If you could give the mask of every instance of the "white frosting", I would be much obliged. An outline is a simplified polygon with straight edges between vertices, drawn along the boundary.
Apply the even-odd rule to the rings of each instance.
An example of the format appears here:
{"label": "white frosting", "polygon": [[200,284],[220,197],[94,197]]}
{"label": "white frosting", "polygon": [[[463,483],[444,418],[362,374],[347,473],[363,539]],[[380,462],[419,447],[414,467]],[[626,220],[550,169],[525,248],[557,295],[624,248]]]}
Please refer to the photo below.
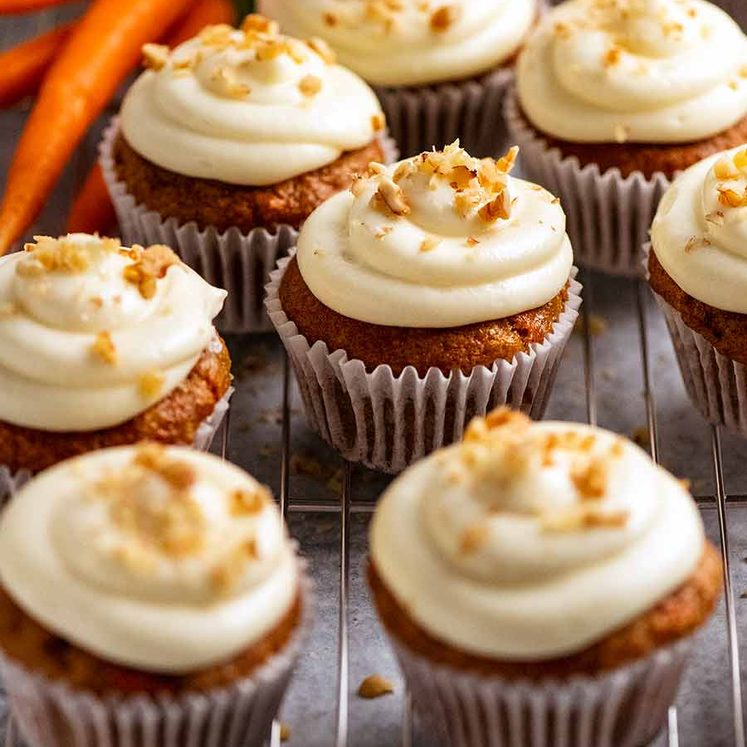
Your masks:
{"label": "white frosting", "polygon": [[664,269],[685,292],[703,302],[723,310],[747,314],[747,149],[741,146],[730,151],[707,158],[691,167],[678,177],[662,199],[651,229],[652,248]]}
{"label": "white frosting", "polygon": [[219,180],[226,183],[257,186],[270,185],[328,165],[347,151],[367,146],[384,123],[379,104],[371,89],[351,71],[327,61],[306,43],[272,33],[232,30],[228,27],[208,27],[199,37],[184,44],[154,65],[161,68],[145,71],[126,94],[121,113],[122,132],[129,145],[147,159],[164,168],[186,176]]}
{"label": "white frosting", "polygon": [[488,71],[506,61],[519,49],[537,16],[538,4],[535,0],[432,0],[428,2],[409,0],[389,5],[378,0],[259,0],[260,11],[278,20],[285,31],[301,36],[319,36],[326,39],[338,54],[342,63],[375,85],[421,85],[471,77]]}
{"label": "white frosting", "polygon": [[[214,456],[180,448],[168,448],[164,453],[179,477],[186,467],[193,481],[180,490],[157,472],[134,463],[142,449],[128,447],[101,451],[65,462],[35,478],[12,499],[0,522],[0,577],[6,591],[27,613],[51,631],[105,660],[147,671],[171,674],[192,672],[225,661],[266,636],[287,614],[298,593],[298,566],[276,507],[252,477]],[[259,502],[245,511],[236,511],[233,496],[237,490]]]}
{"label": "white frosting", "polygon": [[526,46],[517,64],[517,88],[522,109],[537,129],[563,140],[579,142],[624,142],[678,143],[707,138],[729,128],[747,115],[747,39],[736,23],[722,10],[703,0],[570,0],[550,12]]}
{"label": "white frosting", "polygon": [[489,431],[482,420],[474,421],[465,443],[438,452],[407,470],[390,486],[378,504],[370,534],[372,562],[384,584],[415,621],[435,637],[468,653],[505,660],[532,661],[573,654],[604,638],[665,598],[692,574],[703,552],[704,533],[696,505],[684,487],[632,443],[607,431],[577,424],[553,422],[535,424],[516,414]]}
{"label": "white frosting", "polygon": [[[138,285],[125,280],[125,270],[135,267],[135,260],[121,250],[119,242],[76,233],[58,241],[46,237],[28,251],[0,258],[0,421],[47,431],[92,431],[118,425],[145,411],[184,381],[215,334],[212,320],[222,308],[225,292],[212,287],[165,249],[176,263],[157,281],[153,297],[145,298]],[[56,257],[83,264],[77,269],[46,269],[41,260],[54,263]],[[97,353],[98,344],[110,342],[112,359]]]}
{"label": "white frosting", "polygon": [[[572,250],[565,232],[565,216],[556,198],[542,188],[507,175],[509,166],[473,159],[453,144],[443,153],[424,154],[389,167],[375,166],[375,171],[355,184],[352,191],[337,195],[318,208],[305,223],[298,241],[298,265],[305,281],[318,300],[342,315],[369,323],[393,326],[444,328],[497,319],[541,306],[554,297],[567,284],[572,264]],[[488,221],[481,216],[491,200],[504,201],[509,216]],[[406,212],[398,216],[382,206],[381,193],[401,201]]]}

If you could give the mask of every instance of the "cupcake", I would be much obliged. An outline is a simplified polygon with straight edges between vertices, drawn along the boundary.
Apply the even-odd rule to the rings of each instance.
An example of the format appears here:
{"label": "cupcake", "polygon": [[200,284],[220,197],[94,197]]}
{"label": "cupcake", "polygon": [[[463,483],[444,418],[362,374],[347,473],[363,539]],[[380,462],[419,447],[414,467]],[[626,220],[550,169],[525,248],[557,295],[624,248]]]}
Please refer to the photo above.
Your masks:
{"label": "cupcake", "polygon": [[99,451],[62,463],[32,480],[11,500],[0,521],[0,668],[14,721],[26,743],[48,747],[205,747],[212,745],[239,747],[262,744],[289,680],[309,618],[310,593],[298,558],[268,491],[247,474],[216,457],[183,448],[146,444]]}
{"label": "cupcake", "polygon": [[717,550],[705,539],[699,512],[685,486],[651,461],[647,454],[626,439],[601,429],[570,423],[532,423],[522,414],[500,409],[471,423],[462,442],[419,462],[392,483],[379,502],[370,531],[369,580],[378,614],[391,640],[422,721],[454,747],[482,747],[489,744],[594,747],[636,747],[652,740],[665,722],[668,706],[673,703],[695,631],[707,622],[721,592],[722,570]]}
{"label": "cupcake", "polygon": [[455,143],[440,151],[427,152],[388,167],[374,162],[350,190],[332,198],[314,212],[300,232],[296,256],[281,262],[268,287],[268,310],[294,366],[310,424],[346,458],[395,473],[435,448],[460,438],[468,419],[504,402],[540,417],[562,353],[578,313],[580,286],[573,280],[572,247],[565,233],[565,216],[557,198],[538,186],[509,176],[517,152],[514,147],[500,160],[472,158]]}
{"label": "cupcake", "polygon": [[640,250],[660,198],[676,174],[706,156],[747,141],[747,37],[725,12],[703,0],[569,0],[549,13],[522,53],[517,65],[516,92],[506,98],[506,114],[512,137],[522,148],[522,165],[529,176],[560,195],[568,216],[569,231],[579,263],[617,275],[638,275],[641,267]]}
{"label": "cupcake", "polygon": [[678,177],[662,199],[651,229],[651,248],[648,261],[649,282],[665,315],[688,394],[695,405],[710,422],[724,425],[747,436],[747,148],[741,147],[707,158],[688,169]]}
{"label": "cupcake", "polygon": [[231,332],[257,331],[268,327],[262,304],[262,291],[270,269],[294,242],[298,228],[321,201],[350,186],[353,174],[364,169],[370,160],[389,159],[393,147],[383,136],[385,120],[373,91],[358,77],[336,63],[330,49],[320,39],[307,42],[279,35],[275,22],[250,14],[239,30],[224,25],[207,27],[198,36],[173,50],[152,44],[144,47],[146,70],[126,94],[118,121],[108,130],[101,148],[102,166],[126,242],[166,243],[212,284],[228,289],[229,297],[218,327]]}
{"label": "cupcake", "polygon": [[382,2],[378,0],[354,0],[342,3],[337,0],[259,0],[259,9],[278,20],[288,33],[325,38],[343,63],[374,86],[385,111],[390,129],[403,155],[411,156],[434,146],[441,148],[458,137],[474,155],[495,156],[505,139],[501,108],[504,93],[512,77],[515,56],[535,22],[539,12],[539,0],[452,0]]}
{"label": "cupcake", "polygon": [[227,408],[231,379],[229,353],[211,323],[222,307],[226,292],[209,286],[166,246],[124,248],[118,240],[73,233],[62,238],[38,237],[21,252],[0,258],[0,474],[0,496],[8,492],[10,475],[39,471],[65,459],[102,447],[129,444],[145,439],[207,448]]}

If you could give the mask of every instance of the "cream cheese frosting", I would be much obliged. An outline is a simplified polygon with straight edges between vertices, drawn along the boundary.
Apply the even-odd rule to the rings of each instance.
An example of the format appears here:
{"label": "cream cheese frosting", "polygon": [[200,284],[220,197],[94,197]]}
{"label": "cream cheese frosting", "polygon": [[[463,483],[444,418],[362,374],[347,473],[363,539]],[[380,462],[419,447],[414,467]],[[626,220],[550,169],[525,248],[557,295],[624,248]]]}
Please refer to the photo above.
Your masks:
{"label": "cream cheese frosting", "polygon": [[380,579],[413,620],[438,639],[468,653],[502,660],[539,661],[577,653],[633,620],[678,588],[695,570],[704,549],[704,531],[695,503],[685,488],[630,441],[602,429],[564,422],[533,423],[524,416],[502,408],[470,424],[463,443],[440,451],[413,466],[392,483],[379,502],[370,533],[371,558]]}
{"label": "cream cheese frosting", "polygon": [[527,43],[517,65],[517,88],[522,110],[536,128],[551,136],[574,142],[622,142],[677,143],[707,138],[731,127],[747,115],[747,37],[725,12],[705,0],[569,0],[551,11]]}
{"label": "cream cheese frosting", "polygon": [[394,0],[261,0],[258,9],[279,21],[286,32],[304,36],[320,36],[330,43],[344,65],[355,71],[372,84],[389,86],[420,85],[467,78],[489,71],[512,57],[522,44],[538,14],[538,3],[533,0]]}
{"label": "cream cheese frosting", "polygon": [[178,447],[165,448],[151,444],[98,451],[63,463],[33,479],[12,500],[0,520],[0,578],[7,593],[35,620],[61,637],[110,662],[152,672],[171,674],[189,673],[224,662],[269,634],[287,614],[299,594],[299,570],[294,550],[269,492],[239,468],[210,455]]}
{"label": "cream cheese frosting", "polygon": [[420,328],[445,328],[502,318],[541,306],[558,294],[568,281],[572,265],[572,249],[565,231],[565,216],[557,198],[538,186],[509,176],[518,149],[513,148],[500,160],[471,158],[456,142],[441,152],[429,152],[387,167],[374,163],[352,188],[321,205],[307,220],[298,239],[298,265],[306,284],[321,302],[344,316],[374,324]]}
{"label": "cream cheese frosting", "polygon": [[747,148],[741,146],[700,161],[679,176],[663,197],[652,225],[651,234],[652,248],[664,269],[685,292],[698,300],[722,310],[747,314]]}
{"label": "cream cheese frosting", "polygon": [[185,265],[165,246],[123,248],[118,240],[74,233],[59,239],[40,237],[26,246],[26,251],[0,258],[0,421],[47,431],[91,431],[119,425],[148,409],[183,382],[216,334],[211,320],[220,312],[226,292],[212,287]]}
{"label": "cream cheese frosting", "polygon": [[367,146],[384,127],[384,118],[375,95],[367,85],[352,72],[336,64],[327,44],[318,39],[305,42],[278,34],[276,23],[252,14],[239,30],[226,26],[207,27],[200,35],[169,52],[168,48],[149,44],[143,49],[149,69],[140,76],[125,97],[121,112],[121,130],[128,144],[149,161],[178,174],[247,186],[268,186],[330,164],[345,152]]}

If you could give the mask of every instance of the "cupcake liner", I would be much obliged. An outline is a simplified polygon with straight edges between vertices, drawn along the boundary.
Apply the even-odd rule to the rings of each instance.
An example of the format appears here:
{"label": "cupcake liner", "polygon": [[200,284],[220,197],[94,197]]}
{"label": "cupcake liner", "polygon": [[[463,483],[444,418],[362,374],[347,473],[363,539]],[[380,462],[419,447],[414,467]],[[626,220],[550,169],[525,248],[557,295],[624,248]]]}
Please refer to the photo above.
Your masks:
{"label": "cupcake liner", "polygon": [[364,363],[358,359],[349,360],[344,350],[330,351],[323,341],[310,344],[284,312],[278,295],[281,280],[290,257],[281,260],[268,285],[266,303],[269,315],[286,349],[300,388],[307,418],[311,427],[347,459],[389,473],[399,472],[411,463],[438,448],[460,439],[469,420],[501,404],[508,404],[538,419],[543,414],[562,353],[573,329],[581,302],[579,283],[572,279],[564,311],[546,340],[531,345],[529,353],[520,353],[511,361],[499,360],[490,367],[478,366],[468,376],[459,371],[444,375],[438,368],[431,368],[423,377],[410,365],[397,377],[388,365],[380,365],[372,372],[367,372]]}
{"label": "cupcake liner", "polygon": [[[123,242],[127,244],[165,244],[174,249],[183,261],[214,286],[225,289],[228,294],[223,310],[216,321],[216,326],[224,333],[250,333],[265,332],[272,329],[263,306],[263,289],[279,257],[283,257],[296,242],[298,231],[290,225],[278,225],[271,229],[257,228],[243,234],[238,228],[230,228],[222,233],[212,226],[201,230],[195,222],[182,224],[175,218],[165,217],[137,201],[117,175],[113,155],[113,146],[119,131],[118,119],[114,118],[104,133],[99,149],[99,160],[107,187],[116,211]],[[380,140],[387,161],[392,162],[398,158],[397,145],[385,134]]]}
{"label": "cupcake liner", "polygon": [[[203,451],[209,450],[224,420],[230,405],[230,400],[234,392],[234,388],[230,387],[221,399],[217,402],[213,411],[198,427],[192,446],[196,449]],[[13,473],[5,466],[0,465],[0,507],[32,477],[32,473],[26,469]]]}
{"label": "cupcake liner", "polygon": [[413,698],[414,710],[427,728],[441,735],[450,747],[641,747],[649,743],[666,723],[668,707],[674,702],[692,644],[691,639],[684,639],[669,647],[662,648],[636,663],[596,676],[577,676],[562,680],[532,681],[483,676],[438,664],[409,650],[393,638],[392,644]]}
{"label": "cupcake liner", "polygon": [[428,86],[398,87],[374,87],[385,113],[390,133],[397,143],[404,158],[434,148],[441,148],[459,138],[462,146],[473,156],[494,156],[500,150],[506,139],[502,110],[503,97],[513,78],[513,68],[500,68],[482,77]]}
{"label": "cupcake liner", "polygon": [[215,691],[174,694],[109,695],[101,696],[44,677],[1,655],[0,669],[14,722],[28,747],[186,747],[260,747],[265,743],[272,721],[280,706],[302,646],[311,626],[313,611],[312,586],[303,567],[302,591],[304,608],[301,622],[284,648],[262,665],[251,675]]}
{"label": "cupcake liner", "polygon": [[567,219],[567,230],[573,245],[575,259],[584,266],[616,275],[633,277],[641,274],[641,246],[648,238],[648,232],[660,200],[672,181],[659,171],[648,179],[639,171],[623,177],[617,167],[601,172],[596,164],[581,165],[576,157],[563,157],[560,151],[551,145],[522,117],[515,88],[505,96],[505,115],[511,140],[520,147],[520,165],[522,172],[529,180],[537,182],[559,197]]}

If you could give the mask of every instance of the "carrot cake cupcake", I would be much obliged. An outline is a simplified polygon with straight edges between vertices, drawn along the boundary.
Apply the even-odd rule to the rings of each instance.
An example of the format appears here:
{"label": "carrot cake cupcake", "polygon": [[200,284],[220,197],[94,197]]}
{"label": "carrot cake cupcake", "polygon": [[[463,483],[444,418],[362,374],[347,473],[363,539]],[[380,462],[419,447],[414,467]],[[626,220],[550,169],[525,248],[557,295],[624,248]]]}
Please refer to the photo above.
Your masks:
{"label": "carrot cake cupcake", "polygon": [[395,0],[351,0],[259,0],[259,9],[277,19],[288,33],[323,37],[339,56],[341,61],[374,86],[384,108],[390,129],[404,155],[410,156],[435,146],[440,148],[459,137],[467,149],[475,155],[494,156],[505,139],[501,108],[504,92],[511,80],[515,56],[537,19],[540,3],[536,0]]}
{"label": "carrot cake cupcake", "polygon": [[383,138],[385,119],[373,91],[352,72],[336,64],[333,53],[322,40],[303,41],[278,34],[277,23],[251,14],[238,30],[226,25],[206,27],[198,36],[173,50],[152,44],[144,47],[146,70],[125,95],[118,123],[107,132],[101,151],[104,174],[116,208],[125,241],[168,244],[211,283],[229,290],[229,300],[218,325],[226,331],[243,332],[262,328],[267,323],[262,306],[262,290],[274,261],[294,243],[296,231],[309,214],[325,199],[350,186],[353,174],[364,169],[369,161],[389,158],[392,149]]}
{"label": "carrot cake cupcake", "polygon": [[538,186],[509,176],[517,152],[515,147],[499,160],[471,158],[456,142],[441,151],[427,152],[389,167],[374,162],[350,190],[327,201],[311,215],[299,235],[297,255],[282,262],[268,287],[268,310],[294,365],[311,424],[348,459],[393,472],[441,445],[459,438],[470,417],[505,401],[538,417],[543,412],[556,367],[577,314],[580,286],[573,280],[572,249],[565,231],[565,216],[557,198]]}
{"label": "carrot cake cupcake", "polygon": [[99,451],[62,463],[32,480],[11,500],[0,522],[0,668],[15,723],[28,744],[56,747],[85,744],[94,747],[217,745],[236,747],[262,744],[287,686],[309,617],[310,595],[301,564],[269,492],[243,471],[214,456],[179,447],[145,444]]}
{"label": "carrot cake cupcake", "polygon": [[101,447],[135,443],[142,439],[207,447],[227,407],[231,379],[229,354],[211,322],[221,309],[226,292],[210,286],[165,246],[124,248],[118,240],[73,233],[62,238],[38,237],[21,252],[0,258],[0,467],[11,474],[21,471],[37,472],[62,460]]}
{"label": "carrot cake cupcake", "polygon": [[528,42],[517,64],[516,93],[507,97],[507,116],[512,136],[522,149],[523,166],[530,177],[559,193],[568,215],[569,231],[579,262],[616,274],[638,275],[641,267],[640,250],[660,197],[678,172],[708,155],[747,141],[747,36],[724,11],[704,0],[569,0],[550,12]]}
{"label": "carrot cake cupcake", "polygon": [[703,160],[682,173],[662,199],[651,229],[651,249],[648,262],[649,282],[665,315],[689,397],[708,420],[747,435],[747,149],[742,146]]}
{"label": "carrot cake cupcake", "polygon": [[391,484],[377,505],[370,532],[369,580],[378,613],[396,652],[420,717],[450,745],[524,744],[627,747],[648,744],[666,721],[667,710],[674,700],[694,633],[707,622],[721,593],[722,569],[717,550],[706,540],[699,512],[687,489],[628,440],[602,429],[571,423],[532,423],[525,416],[502,408],[472,422],[462,442],[417,463]]}

